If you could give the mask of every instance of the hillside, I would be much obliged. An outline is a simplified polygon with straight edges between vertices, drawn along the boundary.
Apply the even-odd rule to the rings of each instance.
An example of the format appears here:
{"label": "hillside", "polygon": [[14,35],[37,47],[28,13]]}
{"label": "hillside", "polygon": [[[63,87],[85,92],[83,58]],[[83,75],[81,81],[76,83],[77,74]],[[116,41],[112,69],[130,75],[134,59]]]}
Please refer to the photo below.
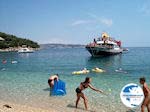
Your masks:
{"label": "hillside", "polygon": [[[11,47],[18,47],[24,45],[28,46],[27,47],[37,48],[41,47],[38,45],[38,43],[28,39],[18,37],[10,34],[5,34],[7,33],[0,32],[0,38],[1,36],[0,43],[0,49],[3,49]],[[3,39],[5,40],[2,40]]]}

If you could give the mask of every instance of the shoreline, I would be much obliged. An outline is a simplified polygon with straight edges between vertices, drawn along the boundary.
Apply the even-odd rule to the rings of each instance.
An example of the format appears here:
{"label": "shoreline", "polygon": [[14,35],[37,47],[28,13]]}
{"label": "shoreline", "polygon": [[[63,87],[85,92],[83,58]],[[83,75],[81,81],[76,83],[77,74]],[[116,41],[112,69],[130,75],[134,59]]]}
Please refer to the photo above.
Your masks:
{"label": "shoreline", "polygon": [[[22,48],[24,47],[14,47],[16,48],[12,48],[0,49],[0,52],[17,52]],[[26,47],[30,50],[32,50],[36,51],[40,49],[41,48],[36,48]]]}

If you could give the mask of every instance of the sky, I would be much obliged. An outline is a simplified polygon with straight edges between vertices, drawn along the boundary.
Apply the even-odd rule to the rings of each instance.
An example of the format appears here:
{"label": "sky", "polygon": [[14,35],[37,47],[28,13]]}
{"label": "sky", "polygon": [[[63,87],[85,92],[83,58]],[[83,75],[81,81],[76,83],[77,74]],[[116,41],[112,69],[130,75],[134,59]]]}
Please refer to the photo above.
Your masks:
{"label": "sky", "polygon": [[122,46],[129,47],[150,47],[150,0],[0,0],[0,32],[3,32],[15,35],[19,37],[30,39],[39,43],[40,44],[53,43],[76,44],[83,44],[85,45],[93,41],[93,39],[101,36],[102,32],[107,32],[109,35],[117,40],[122,40]]}

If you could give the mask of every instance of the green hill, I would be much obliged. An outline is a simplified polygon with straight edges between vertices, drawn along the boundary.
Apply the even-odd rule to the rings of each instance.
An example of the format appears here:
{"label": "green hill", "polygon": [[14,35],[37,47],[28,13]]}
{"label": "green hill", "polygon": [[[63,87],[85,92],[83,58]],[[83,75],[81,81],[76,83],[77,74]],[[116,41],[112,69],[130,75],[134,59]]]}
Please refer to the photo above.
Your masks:
{"label": "green hill", "polygon": [[26,47],[39,48],[40,47],[37,42],[35,42],[31,40],[23,38],[20,38],[16,36],[8,34],[1,32],[0,33],[0,37],[3,37],[1,38],[5,40],[0,40],[0,49],[3,49],[11,47],[18,47],[24,45],[28,46]]}

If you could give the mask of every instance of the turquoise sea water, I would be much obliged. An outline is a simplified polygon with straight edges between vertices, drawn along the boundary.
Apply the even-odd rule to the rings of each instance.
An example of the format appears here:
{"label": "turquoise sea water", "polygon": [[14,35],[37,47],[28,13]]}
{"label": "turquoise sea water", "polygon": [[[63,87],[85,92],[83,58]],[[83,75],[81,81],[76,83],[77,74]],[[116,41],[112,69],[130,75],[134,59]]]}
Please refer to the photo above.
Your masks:
{"label": "turquoise sea water", "polygon": [[[7,62],[6,64],[0,63],[0,100],[32,106],[47,109],[54,108],[58,111],[63,112],[72,112],[76,110],[74,109],[76,97],[75,89],[87,76],[92,77],[92,84],[93,86],[102,90],[109,94],[108,96],[103,95],[95,92],[89,89],[84,91],[88,98],[89,110],[99,112],[125,112],[129,110],[128,108],[123,105],[120,99],[120,92],[123,86],[129,83],[135,83],[139,84],[139,79],[141,76],[145,76],[149,85],[150,85],[150,48],[129,48],[130,52],[117,55],[105,57],[96,58],[92,58],[88,52],[83,48],[47,48],[31,53],[21,54],[13,52],[9,53],[0,53],[0,61],[6,58]],[[54,74],[58,72],[60,79],[66,82],[67,96],[49,97],[49,90],[47,80],[51,74]],[[99,67],[107,71],[104,73],[97,73],[91,72],[85,75],[72,75],[71,73],[82,69],[85,67],[90,70],[96,66]],[[77,111],[78,112],[84,111],[84,105],[82,99],[79,104],[79,109],[75,111]],[[114,70],[121,68],[126,72],[119,73]],[[12,59],[18,62],[13,64],[11,63]],[[139,111],[139,108],[136,108],[135,111]]]}

